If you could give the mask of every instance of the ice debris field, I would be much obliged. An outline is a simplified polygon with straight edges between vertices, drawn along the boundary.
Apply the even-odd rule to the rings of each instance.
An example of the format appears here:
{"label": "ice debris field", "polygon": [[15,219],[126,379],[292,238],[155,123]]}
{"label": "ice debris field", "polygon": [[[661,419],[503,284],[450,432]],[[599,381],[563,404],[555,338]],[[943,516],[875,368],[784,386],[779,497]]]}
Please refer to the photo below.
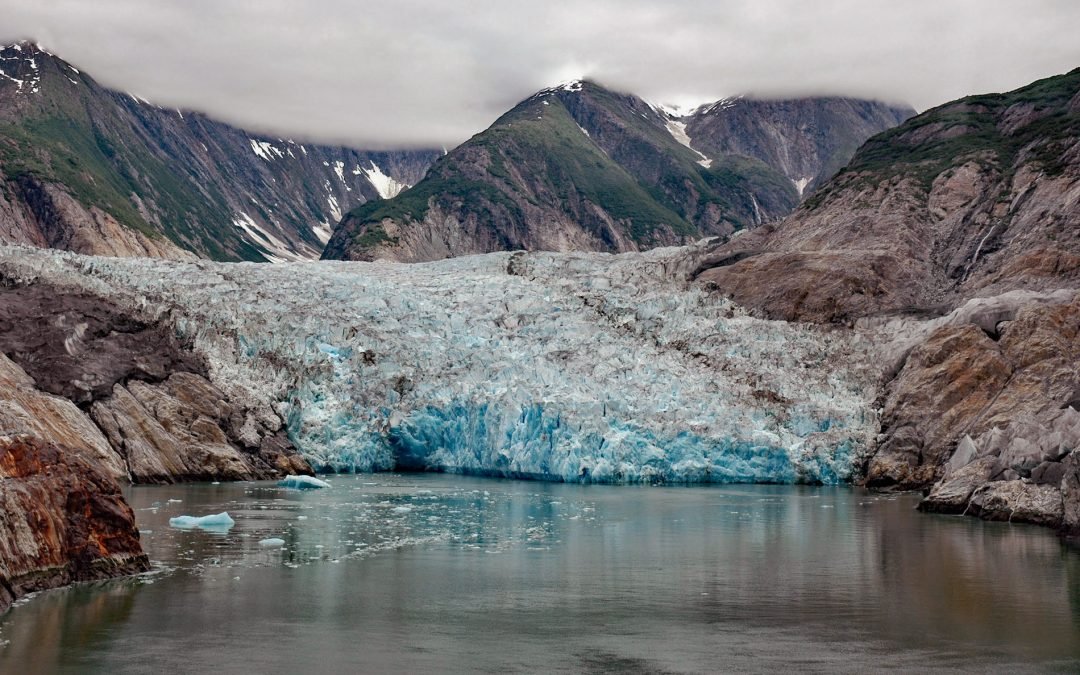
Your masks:
{"label": "ice debris field", "polygon": [[19,247],[0,247],[0,274],[23,284],[39,279],[103,295],[149,319],[167,321],[208,360],[213,381],[227,393],[284,419],[291,440],[318,470],[345,471],[428,469],[463,473],[584,482],[845,482],[871,445],[879,426],[874,401],[879,367],[873,360],[871,340],[857,331],[836,331],[753,318],[723,298],[686,282],[696,254],[693,246],[629,254],[496,253],[423,264],[314,262],[267,265],[101,258]]}

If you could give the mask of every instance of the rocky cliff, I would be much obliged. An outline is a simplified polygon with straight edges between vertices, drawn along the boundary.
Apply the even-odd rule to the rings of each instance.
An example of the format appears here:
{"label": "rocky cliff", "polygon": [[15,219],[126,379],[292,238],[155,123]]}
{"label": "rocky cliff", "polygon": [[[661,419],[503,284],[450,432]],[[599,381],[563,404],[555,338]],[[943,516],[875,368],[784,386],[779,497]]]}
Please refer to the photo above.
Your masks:
{"label": "rocky cliff", "polygon": [[801,198],[806,197],[844,167],[862,144],[874,135],[897,126],[916,114],[910,107],[889,105],[874,101],[837,97],[825,97],[771,100],[737,97],[700,107],[681,120],[693,148],[709,158],[738,156],[757,160],[787,178],[796,188]]}
{"label": "rocky cliff", "polygon": [[973,96],[936,108],[868,141],[843,171],[822,187],[787,220],[737,237],[704,257],[697,280],[767,317],[883,329],[891,342],[881,350],[887,363],[879,447],[867,468],[866,481],[871,486],[929,490],[923,509],[1056,526],[1071,534],[1080,534],[1080,415],[1077,411],[1080,303],[1080,69],[1004,94]]}
{"label": "rocky cliff", "polygon": [[108,90],[72,65],[28,42],[0,49],[0,241],[63,249],[91,254],[180,258],[195,256],[220,260],[278,261],[318,257],[333,228],[346,211],[366,201],[392,197],[404,187],[417,183],[441,151],[426,150],[373,152],[285,140],[248,133],[195,112],[161,109],[131,94]]}
{"label": "rocky cliff", "polygon": [[689,116],[680,116],[632,95],[614,92],[584,80],[544,90],[520,103],[491,126],[438,161],[423,181],[392,200],[362,205],[345,217],[323,254],[328,259],[422,261],[475,253],[518,249],[564,251],[577,250],[621,252],[681,243],[770,222],[792,211],[811,184],[839,168],[864,139],[901,121],[914,112],[872,102],[837,99],[808,99],[774,102],[745,99],[708,106]]}
{"label": "rocky cliff", "polygon": [[13,601],[28,593],[79,581],[87,581],[141,572],[149,570],[149,562],[141,547],[132,509],[124,500],[117,482],[103,471],[100,465],[81,457],[78,453],[35,436],[0,436],[0,612],[5,611]]}
{"label": "rocky cliff", "polygon": [[771,317],[795,320],[849,322],[861,317],[902,312],[925,315],[946,312],[968,298],[1022,289],[1042,290],[1080,285],[1080,116],[1080,69],[1004,94],[972,96],[929,111],[867,141],[843,171],[811,197],[787,220],[741,236],[718,249],[699,277],[741,303]]}

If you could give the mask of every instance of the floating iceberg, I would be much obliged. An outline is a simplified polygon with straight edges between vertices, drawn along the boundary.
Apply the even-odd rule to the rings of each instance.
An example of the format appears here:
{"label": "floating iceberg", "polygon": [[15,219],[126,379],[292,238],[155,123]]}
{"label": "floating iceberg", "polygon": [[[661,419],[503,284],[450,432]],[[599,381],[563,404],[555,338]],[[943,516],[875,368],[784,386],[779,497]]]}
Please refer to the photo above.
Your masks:
{"label": "floating iceberg", "polygon": [[267,538],[259,541],[258,544],[260,547],[271,548],[276,548],[283,547],[286,543],[283,539],[279,538]]}
{"label": "floating iceberg", "polygon": [[99,258],[20,247],[1,247],[0,275],[19,280],[41,279],[107,296],[150,320],[166,320],[209,363],[212,381],[272,427],[283,420],[289,437],[316,469],[334,471],[429,470],[577,482],[845,482],[871,446],[880,424],[875,402],[883,363],[870,357],[877,337],[872,328],[844,331],[754,318],[728,300],[689,282],[704,248],[686,247],[627,254],[496,253],[420,264],[322,262],[270,265]]}
{"label": "floating iceberg", "polygon": [[193,529],[197,528],[201,529],[219,531],[226,531],[232,528],[235,524],[235,522],[226,511],[222,513],[198,517],[185,515],[170,518],[169,523],[171,527],[182,529]]}
{"label": "floating iceberg", "polygon": [[281,487],[296,489],[312,489],[327,488],[331,487],[329,483],[313,477],[304,475],[290,475],[276,483]]}

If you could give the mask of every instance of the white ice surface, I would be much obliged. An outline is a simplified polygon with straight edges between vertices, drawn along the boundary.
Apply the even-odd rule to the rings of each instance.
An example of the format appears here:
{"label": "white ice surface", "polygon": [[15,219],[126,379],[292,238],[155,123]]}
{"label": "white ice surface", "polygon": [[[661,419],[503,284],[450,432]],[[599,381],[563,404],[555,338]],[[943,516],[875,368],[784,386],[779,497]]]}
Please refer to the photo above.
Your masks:
{"label": "white ice surface", "polygon": [[318,262],[270,265],[99,258],[20,247],[0,247],[0,273],[15,279],[44,278],[108,296],[153,318],[167,319],[209,362],[213,382],[254,409],[277,408],[296,447],[318,468],[344,470],[419,468],[551,479],[608,482],[655,481],[740,482],[846,481],[874,439],[879,423],[875,402],[880,364],[870,357],[871,340],[858,331],[834,331],[751,318],[730,302],[685,282],[699,249],[664,249],[632,254],[499,253],[420,264]]}

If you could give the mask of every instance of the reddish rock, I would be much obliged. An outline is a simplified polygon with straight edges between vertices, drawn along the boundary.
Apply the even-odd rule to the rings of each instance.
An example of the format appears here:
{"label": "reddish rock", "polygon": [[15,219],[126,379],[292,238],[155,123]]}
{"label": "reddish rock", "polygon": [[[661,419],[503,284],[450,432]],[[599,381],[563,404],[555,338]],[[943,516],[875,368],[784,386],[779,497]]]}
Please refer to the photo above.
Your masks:
{"label": "reddish rock", "polygon": [[74,582],[94,580],[142,572],[149,569],[149,562],[141,547],[132,509],[125,502],[118,483],[76,452],[31,436],[0,437],[0,611],[5,610],[12,601],[25,594]]}

